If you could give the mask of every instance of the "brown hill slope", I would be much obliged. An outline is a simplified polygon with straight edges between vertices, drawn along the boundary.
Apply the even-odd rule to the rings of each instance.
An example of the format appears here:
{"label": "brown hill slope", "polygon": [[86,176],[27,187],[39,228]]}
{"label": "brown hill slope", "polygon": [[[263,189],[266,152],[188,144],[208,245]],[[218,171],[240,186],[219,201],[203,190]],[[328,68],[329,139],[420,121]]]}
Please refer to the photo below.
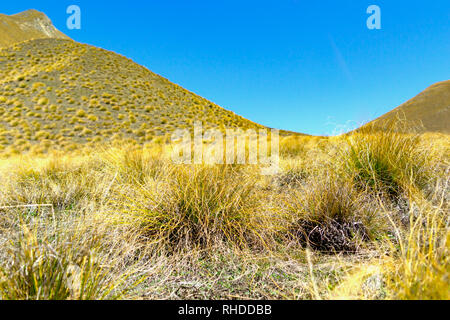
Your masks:
{"label": "brown hill slope", "polygon": [[0,48],[9,46],[24,41],[34,39],[51,38],[70,39],[55,28],[49,18],[44,13],[34,10],[29,10],[24,12],[9,16],[8,15],[0,14]]}
{"label": "brown hill slope", "polygon": [[376,127],[383,127],[387,125],[392,124],[400,120],[405,120],[406,129],[421,132],[436,132],[450,134],[450,80],[434,84],[418,95],[390,112],[369,123],[365,127],[372,125]]}

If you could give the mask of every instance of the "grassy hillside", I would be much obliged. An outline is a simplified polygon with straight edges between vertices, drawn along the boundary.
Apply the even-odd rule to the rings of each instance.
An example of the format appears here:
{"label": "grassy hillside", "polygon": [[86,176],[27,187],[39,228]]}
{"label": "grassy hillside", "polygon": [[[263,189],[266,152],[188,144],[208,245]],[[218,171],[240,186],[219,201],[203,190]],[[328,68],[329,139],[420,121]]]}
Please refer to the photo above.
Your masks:
{"label": "grassy hillside", "polygon": [[203,122],[203,128],[264,128],[259,125],[228,111],[205,99],[192,93],[122,56],[105,50],[67,40],[51,39],[40,39],[22,43],[0,51],[0,148],[15,152],[54,147],[65,149],[73,149],[79,143],[88,144],[118,140],[132,140],[142,143],[150,141],[156,137],[167,134],[178,128],[192,128],[193,123],[198,120]]}
{"label": "grassy hillside", "polygon": [[[302,136],[286,132],[280,141],[280,171],[269,176],[261,174],[262,165],[176,165],[171,158],[172,145],[159,142],[177,128],[191,128],[195,121],[201,121],[204,128],[264,128],[176,85],[118,54],[69,40],[49,38],[24,41],[0,50],[0,254],[0,300],[133,299],[450,299],[450,278],[449,177],[450,141],[447,132],[449,82],[437,84],[380,120],[384,128],[402,112],[410,123],[421,119],[426,130],[440,133],[413,134],[390,130],[377,130],[376,122],[350,134],[330,138]],[[51,149],[62,150],[39,155],[25,151],[44,152]],[[80,148],[99,144],[103,148]],[[104,145],[116,141],[121,144]]]}
{"label": "grassy hillside", "polygon": [[33,10],[29,10],[24,12],[9,16],[0,13],[0,48],[10,46],[16,43],[32,39],[51,38],[69,39],[64,34],[57,30],[47,16],[43,13]]}
{"label": "grassy hillside", "polygon": [[407,124],[406,128],[410,131],[427,132],[450,133],[450,80],[434,84],[412,99],[374,121],[369,124],[370,126],[374,125],[381,128],[392,125],[399,120]]}

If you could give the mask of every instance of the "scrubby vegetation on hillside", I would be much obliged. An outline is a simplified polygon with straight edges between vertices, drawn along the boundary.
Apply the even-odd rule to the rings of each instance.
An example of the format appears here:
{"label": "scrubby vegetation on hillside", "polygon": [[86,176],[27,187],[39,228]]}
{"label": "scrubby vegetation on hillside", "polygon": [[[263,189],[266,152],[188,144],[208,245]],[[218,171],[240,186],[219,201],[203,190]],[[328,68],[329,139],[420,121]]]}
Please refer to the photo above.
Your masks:
{"label": "scrubby vegetation on hillside", "polygon": [[31,151],[41,153],[51,149],[71,151],[77,148],[79,144],[94,146],[100,143],[115,141],[128,141],[143,144],[173,133],[175,129],[192,128],[195,121],[203,121],[204,129],[215,128],[249,128],[258,129],[263,127],[218,106],[213,103],[178,86],[124,57],[108,51],[68,40],[48,39],[42,39],[24,42],[0,51],[0,149],[11,154]]}
{"label": "scrubby vegetation on hillside", "polygon": [[393,132],[361,132],[354,135],[329,138],[289,137],[281,140],[281,172],[274,176],[262,176],[256,165],[175,165],[169,158],[170,145],[154,143],[139,148],[134,145],[68,153],[55,151],[40,157],[23,155],[3,158],[0,163],[0,298],[5,299],[219,299],[265,298],[278,299],[446,299],[450,299],[449,220],[449,138],[444,135],[405,135]]}

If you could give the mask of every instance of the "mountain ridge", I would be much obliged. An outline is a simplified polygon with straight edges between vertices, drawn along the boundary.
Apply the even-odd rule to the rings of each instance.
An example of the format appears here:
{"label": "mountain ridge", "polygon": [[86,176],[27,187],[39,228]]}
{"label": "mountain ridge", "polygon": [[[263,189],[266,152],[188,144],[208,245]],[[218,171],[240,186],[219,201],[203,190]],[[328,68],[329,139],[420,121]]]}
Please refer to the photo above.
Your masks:
{"label": "mountain ridge", "polygon": [[0,14],[0,48],[6,47],[25,41],[29,40],[46,38],[67,39],[71,39],[60,31],[56,29],[50,19],[43,13],[34,9],[29,10],[12,15],[8,15]]}

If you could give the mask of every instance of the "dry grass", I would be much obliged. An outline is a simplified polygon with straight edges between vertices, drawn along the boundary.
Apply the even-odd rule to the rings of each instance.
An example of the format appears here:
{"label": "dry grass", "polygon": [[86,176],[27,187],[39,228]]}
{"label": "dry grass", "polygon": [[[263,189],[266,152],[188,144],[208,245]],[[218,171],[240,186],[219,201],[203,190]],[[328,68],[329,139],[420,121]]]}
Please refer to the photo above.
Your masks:
{"label": "dry grass", "polygon": [[429,150],[420,146],[420,136],[413,134],[404,134],[392,128],[387,128],[381,133],[372,128],[368,127],[348,137],[348,148],[344,149],[343,161],[346,162],[347,170],[349,175],[353,175],[356,182],[362,189],[367,187],[376,193],[381,193],[389,197],[397,198],[406,192],[413,192],[417,189],[423,190],[429,184],[434,176],[433,167],[433,160],[429,155]]}
{"label": "dry grass", "polygon": [[119,214],[119,221],[128,224],[139,226],[144,235],[160,242],[169,243],[171,247],[209,247],[223,241],[243,245],[248,242],[254,242],[258,237],[258,220],[255,214],[258,207],[258,195],[250,179],[243,173],[229,166],[214,166],[201,165],[197,166],[171,166],[167,169],[165,177],[158,182],[164,191],[158,191],[153,182],[134,190],[132,196],[126,194],[117,199]]}
{"label": "dry grass", "polygon": [[5,299],[100,299],[104,298],[147,299],[335,299],[449,299],[449,275],[448,244],[449,237],[448,199],[449,141],[447,136],[423,136],[401,135],[394,132],[361,132],[354,135],[308,141],[304,138],[282,140],[281,173],[274,177],[262,176],[258,166],[234,165],[174,165],[167,154],[171,147],[160,143],[143,148],[119,147],[97,150],[88,149],[71,154],[53,153],[40,158],[29,154],[0,159],[0,298]]}

